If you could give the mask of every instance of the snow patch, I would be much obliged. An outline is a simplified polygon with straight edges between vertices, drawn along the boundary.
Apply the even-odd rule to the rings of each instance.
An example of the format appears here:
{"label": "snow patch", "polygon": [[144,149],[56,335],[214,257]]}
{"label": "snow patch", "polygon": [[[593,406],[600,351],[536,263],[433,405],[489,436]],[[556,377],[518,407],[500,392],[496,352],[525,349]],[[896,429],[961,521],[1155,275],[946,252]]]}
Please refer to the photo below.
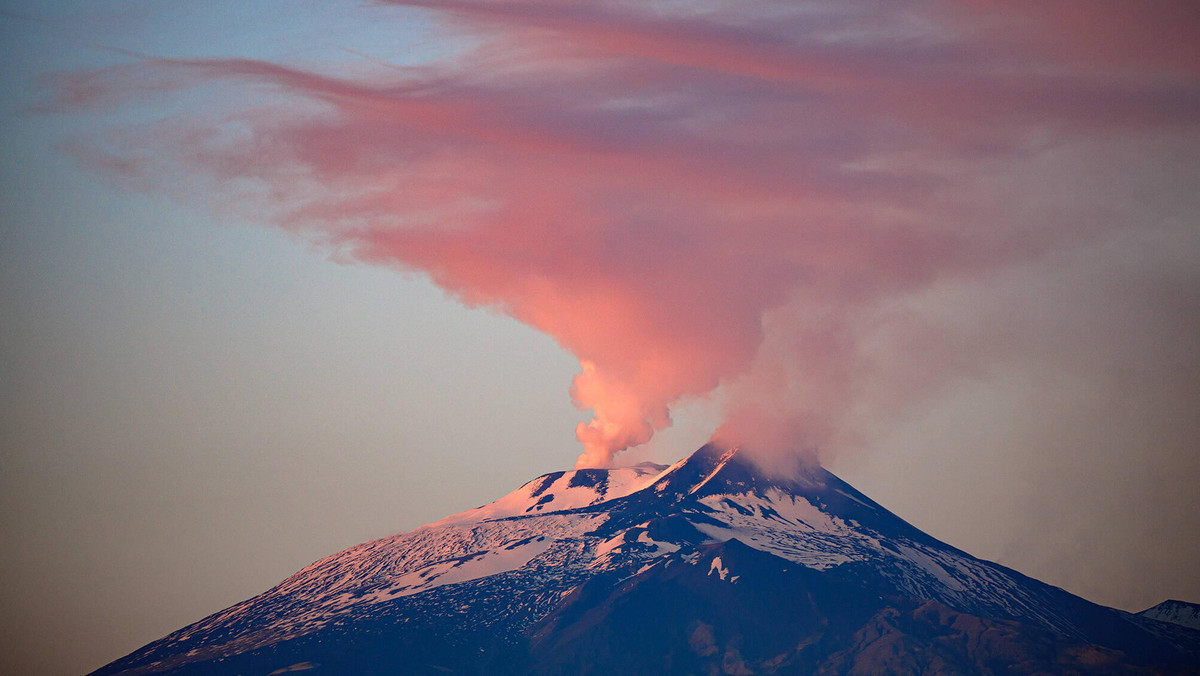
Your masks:
{"label": "snow patch", "polygon": [[484,551],[434,563],[419,570],[399,576],[388,589],[372,593],[370,601],[375,602],[411,595],[444,585],[460,583],[518,569],[546,551],[554,543],[549,538],[540,537],[497,550]]}
{"label": "snow patch", "polygon": [[731,576],[729,568],[725,567],[719,555],[712,560],[708,574],[710,576],[716,574],[720,580],[724,581],[728,580],[730,583],[734,583],[738,580],[740,576]]}
{"label": "snow patch", "polygon": [[896,547],[904,558],[916,564],[923,570],[931,575],[947,588],[953,591],[963,591],[965,588],[959,580],[951,574],[931,556],[919,550],[898,543]]}
{"label": "snow patch", "polygon": [[420,528],[430,528],[477,523],[515,517],[545,514],[590,506],[628,495],[650,485],[660,473],[652,466],[641,465],[607,470],[588,469],[554,473],[537,478],[492,503],[451,515]]}

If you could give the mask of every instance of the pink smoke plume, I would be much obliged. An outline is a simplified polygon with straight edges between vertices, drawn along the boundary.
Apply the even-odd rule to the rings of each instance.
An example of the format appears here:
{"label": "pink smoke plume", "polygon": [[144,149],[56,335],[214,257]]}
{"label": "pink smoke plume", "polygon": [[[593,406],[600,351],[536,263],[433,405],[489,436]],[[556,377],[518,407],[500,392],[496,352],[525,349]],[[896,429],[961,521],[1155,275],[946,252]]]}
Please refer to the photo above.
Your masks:
{"label": "pink smoke plume", "polygon": [[[1135,14],[1126,2],[768,2],[679,3],[551,0],[398,0],[387,4],[431,10],[462,49],[438,63],[339,77],[253,60],[151,61],[65,80],[60,105],[70,107],[147,90],[216,83],[256,85],[262,104],[159,124],[77,150],[87,159],[142,176],[207,175],[223,201],[235,192],[269,210],[277,222],[364,262],[420,271],[467,305],[495,308],[553,337],[582,362],[570,396],[595,417],[579,425],[580,467],[608,466],[617,452],[645,442],[671,422],[671,406],[725,386],[732,395],[726,435],[745,436],[750,428],[783,430],[788,443],[824,444],[849,412],[873,395],[861,392],[881,311],[950,281],[971,279],[1103,236],[1120,226],[1066,201],[1059,210],[1012,199],[1023,188],[1044,199],[1043,185],[1022,173],[1046,153],[1096,144],[1121,134],[1189,133],[1200,127],[1199,44],[1194,3],[1162,1]],[[1079,201],[1101,184],[1064,196]]]}

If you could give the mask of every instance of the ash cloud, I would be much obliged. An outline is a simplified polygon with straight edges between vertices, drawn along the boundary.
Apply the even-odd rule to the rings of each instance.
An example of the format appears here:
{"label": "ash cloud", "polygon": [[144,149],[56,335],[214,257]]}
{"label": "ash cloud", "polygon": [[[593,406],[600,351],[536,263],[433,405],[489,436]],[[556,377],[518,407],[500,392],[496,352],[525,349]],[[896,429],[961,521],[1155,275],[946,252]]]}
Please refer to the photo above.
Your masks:
{"label": "ash cloud", "polygon": [[[730,405],[722,439],[773,448],[853,448],[870,442],[870,421],[902,415],[961,378],[986,378],[1011,360],[1041,364],[1034,352],[999,357],[996,337],[962,323],[973,302],[937,303],[960,292],[982,303],[992,299],[990,281],[1023,270],[1071,300],[1074,289],[1055,286],[1053,261],[1134,238],[1134,269],[1149,268],[1174,238],[1195,244],[1200,107],[1197,13],[1192,2],[1162,2],[1136,14],[1123,2],[629,2],[424,0],[381,3],[433,11],[460,52],[435,64],[333,75],[252,60],[150,61],[64,80],[58,106],[74,108],[144,92],[212,85],[254,102],[126,130],[78,152],[86,161],[139,173],[142,181],[205,177],[219,200],[265,210],[275,222],[355,260],[424,273],[466,305],[494,308],[552,336],[582,362],[570,396],[594,418],[578,427],[581,466],[604,466],[671,423],[672,406],[720,390]],[[1106,344],[1107,337],[1075,330],[1079,323],[1102,326],[1115,311],[1079,296],[1082,318],[1068,331],[1041,310],[1014,319],[1023,337],[1044,330],[1079,341],[1083,352]],[[1148,281],[1150,295],[1195,283],[1187,275]],[[1107,273],[1094,265],[1070,284],[1091,285]],[[1159,359],[1142,343],[1116,359]]]}

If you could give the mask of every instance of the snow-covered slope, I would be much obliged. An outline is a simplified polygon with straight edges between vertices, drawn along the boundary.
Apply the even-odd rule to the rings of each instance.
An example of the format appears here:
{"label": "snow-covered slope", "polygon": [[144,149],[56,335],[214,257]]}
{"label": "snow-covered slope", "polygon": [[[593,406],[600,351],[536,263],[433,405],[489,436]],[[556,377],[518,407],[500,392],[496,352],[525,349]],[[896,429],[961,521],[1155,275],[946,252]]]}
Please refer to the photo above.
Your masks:
{"label": "snow-covered slope", "polygon": [[[1072,645],[1099,644],[1120,655],[1169,653],[1185,661],[1193,656],[1189,631],[1095,605],[1003,567],[976,558],[923,534],[824,469],[815,466],[785,478],[766,476],[741,452],[709,445],[668,468],[647,464],[623,469],[558,472],[539,477],[497,501],[402,534],[356,546],[312,564],[265,593],[197,622],[112,664],[96,673],[236,673],[244,669],[312,663],[340,664],[339,671],[360,671],[372,664],[424,664],[476,673],[522,673],[539,671],[577,673],[580,664],[561,666],[564,648],[550,656],[545,646],[564,645],[587,652],[596,646],[573,639],[583,626],[605,626],[602,619],[617,602],[653,605],[654,595],[628,597],[625,590],[685,584],[685,595],[697,585],[718,585],[702,599],[792,583],[809,599],[831,597],[832,613],[806,640],[820,646],[779,663],[816,665],[814,654],[833,660],[839,642],[851,641],[856,626],[898,599],[915,599],[992,622],[1015,623]],[[1037,653],[1042,669],[1058,669],[1072,653]],[[696,567],[695,579],[672,572]],[[845,636],[826,629],[846,622]],[[666,630],[652,625],[644,633]]]}
{"label": "snow-covered slope", "polygon": [[1151,608],[1142,611],[1138,614],[1142,616],[1187,627],[1193,629],[1200,630],[1200,604],[1184,602],[1177,600],[1167,600]]}

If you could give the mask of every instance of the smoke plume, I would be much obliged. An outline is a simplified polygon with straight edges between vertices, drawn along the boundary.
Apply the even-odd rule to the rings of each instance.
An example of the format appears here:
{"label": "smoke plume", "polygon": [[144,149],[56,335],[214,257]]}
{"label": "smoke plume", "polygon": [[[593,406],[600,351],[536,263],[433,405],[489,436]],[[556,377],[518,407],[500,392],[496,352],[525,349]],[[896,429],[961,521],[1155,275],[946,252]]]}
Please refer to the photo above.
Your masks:
{"label": "smoke plume", "polygon": [[602,466],[670,424],[672,406],[722,390],[730,409],[721,437],[780,448],[853,446],[868,420],[892,414],[940,392],[955,378],[985,377],[1000,360],[995,342],[940,308],[973,309],[957,292],[988,298],[990,282],[1026,270],[1036,277],[1055,261],[1133,238],[1158,255],[1172,238],[1194,231],[1200,123],[1200,31],[1194,2],[932,0],[925,2],[674,2],[603,0],[398,0],[387,4],[433,12],[455,53],[436,62],[365,70],[360,63],[322,72],[254,60],[149,61],[64,78],[57,106],[74,109],[152,92],[217,87],[226,103],[76,144],[78,156],[148,185],[187,184],[213,202],[242,205],[346,258],[422,273],[466,305],[493,308],[550,335],[581,361],[570,395],[593,419],[578,426],[581,467]]}

